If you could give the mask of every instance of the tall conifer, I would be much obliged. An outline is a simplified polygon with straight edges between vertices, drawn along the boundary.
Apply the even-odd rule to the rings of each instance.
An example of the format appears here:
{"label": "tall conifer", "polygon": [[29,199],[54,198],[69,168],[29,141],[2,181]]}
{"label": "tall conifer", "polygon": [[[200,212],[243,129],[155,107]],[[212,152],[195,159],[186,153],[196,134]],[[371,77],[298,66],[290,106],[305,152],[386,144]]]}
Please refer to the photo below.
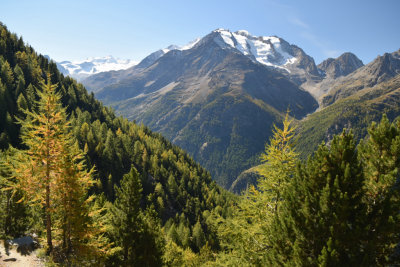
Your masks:
{"label": "tall conifer", "polygon": [[63,159],[63,147],[64,137],[67,126],[65,111],[61,106],[60,95],[56,93],[56,89],[57,85],[52,85],[50,81],[50,75],[47,75],[48,82],[42,81],[41,85],[41,89],[38,93],[40,99],[37,103],[38,108],[38,112],[31,112],[25,109],[26,116],[26,120],[20,120],[21,126],[21,138],[24,144],[28,149],[22,152],[19,157],[20,163],[16,169],[16,177],[19,181],[18,185],[25,194],[26,199],[33,203],[44,205],[45,218],[47,246],[48,252],[51,253],[53,248],[52,227],[52,218],[51,214],[54,212],[53,199],[54,199],[55,175],[60,172],[59,165]]}
{"label": "tall conifer", "polygon": [[298,160],[294,145],[295,128],[287,113],[281,129],[275,126],[273,136],[265,148],[265,152],[261,157],[263,164],[258,167],[258,171],[261,176],[258,181],[257,188],[253,186],[245,194],[234,210],[234,215],[229,219],[219,224],[220,236],[222,237],[223,245],[231,250],[230,257],[235,258],[241,262],[245,261],[249,264],[257,265],[261,265],[265,264],[265,258],[270,248],[270,226],[284,201],[284,194],[295,173],[296,167],[296,163]]}
{"label": "tall conifer", "polygon": [[140,234],[143,230],[142,228],[140,202],[142,189],[140,180],[136,169],[132,166],[130,172],[123,177],[120,187],[115,186],[116,198],[113,208],[111,210],[112,214],[113,234],[117,244],[122,249],[123,263],[129,265],[133,265],[136,258],[138,258],[137,249]]}
{"label": "tall conifer", "polygon": [[394,250],[400,239],[398,234],[400,231],[400,195],[399,184],[400,152],[400,123],[390,123],[385,114],[379,124],[374,123],[368,128],[369,137],[360,144],[360,159],[364,167],[366,179],[365,186],[366,193],[364,199],[368,209],[367,212],[368,216],[366,222],[364,246],[365,256],[363,260],[365,265],[384,265],[389,263],[393,254]]}
{"label": "tall conifer", "polygon": [[333,266],[348,265],[353,266],[358,264],[362,258],[361,243],[363,232],[363,222],[365,218],[365,206],[362,201],[364,177],[362,167],[358,161],[355,143],[352,134],[344,132],[339,136],[335,136],[330,147],[321,145],[313,157],[299,167],[295,176],[284,196],[285,200],[281,211],[271,224],[270,235],[270,243],[271,247],[268,254],[270,264],[275,264],[299,266]]}
{"label": "tall conifer", "polygon": [[48,253],[52,253],[54,235],[55,233],[56,245],[63,248],[63,253],[67,255],[72,252],[77,253],[83,250],[83,245],[88,245],[93,225],[90,224],[87,192],[92,183],[92,170],[87,171],[84,162],[84,154],[77,146],[73,137],[70,132],[70,124],[67,118],[66,109],[62,107],[60,94],[56,92],[57,85],[52,85],[50,75],[47,75],[47,83],[42,81],[41,88],[38,92],[37,112],[24,110],[26,117],[20,120],[21,128],[21,139],[27,149],[18,154],[15,176],[18,180],[17,187],[24,192],[24,200],[30,203],[42,205],[44,209],[44,218]]}
{"label": "tall conifer", "polygon": [[144,213],[140,207],[140,203],[142,196],[142,188],[139,175],[134,166],[132,166],[130,172],[123,176],[120,187],[115,186],[116,199],[111,210],[111,218],[112,228],[111,233],[116,244],[121,249],[120,258],[120,264],[124,266],[157,266],[161,265],[162,248],[164,245],[160,235],[159,222],[156,221],[154,211],[150,209]]}

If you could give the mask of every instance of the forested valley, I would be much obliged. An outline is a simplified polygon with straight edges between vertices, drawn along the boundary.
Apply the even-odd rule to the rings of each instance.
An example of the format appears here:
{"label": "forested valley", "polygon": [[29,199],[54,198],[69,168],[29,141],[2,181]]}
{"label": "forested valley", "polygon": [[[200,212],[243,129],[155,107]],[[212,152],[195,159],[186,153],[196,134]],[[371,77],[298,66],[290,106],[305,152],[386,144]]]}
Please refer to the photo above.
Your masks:
{"label": "forested valley", "polygon": [[288,112],[281,127],[274,127],[271,139],[266,141],[265,153],[261,154],[258,185],[249,187],[240,195],[235,195],[217,185],[206,170],[192,159],[187,153],[147,127],[117,116],[112,109],[104,106],[80,84],[73,79],[60,74],[55,63],[38,53],[21,38],[0,24],[0,235],[2,242],[26,235],[34,236],[40,244],[40,255],[48,266],[333,266],[383,266],[400,264],[399,252],[400,214],[399,176],[400,156],[400,119],[391,121],[383,114],[381,121],[370,124],[367,137],[357,142],[351,129],[346,129],[326,144],[322,144],[304,161],[296,149],[296,125]]}

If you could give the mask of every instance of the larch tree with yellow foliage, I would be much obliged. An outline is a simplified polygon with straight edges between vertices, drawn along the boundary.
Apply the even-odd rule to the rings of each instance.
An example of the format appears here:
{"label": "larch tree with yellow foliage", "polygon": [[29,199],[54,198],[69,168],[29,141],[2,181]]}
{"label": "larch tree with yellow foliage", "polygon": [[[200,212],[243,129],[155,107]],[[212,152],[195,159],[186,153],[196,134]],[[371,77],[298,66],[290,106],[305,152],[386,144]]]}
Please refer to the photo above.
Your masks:
{"label": "larch tree with yellow foliage", "polygon": [[261,175],[256,186],[250,186],[250,187],[234,209],[232,218],[219,223],[219,231],[223,245],[229,253],[219,258],[224,263],[227,259],[231,265],[250,265],[263,266],[265,262],[265,258],[270,246],[271,225],[274,217],[278,214],[280,206],[284,200],[283,195],[296,171],[296,165],[298,161],[298,155],[295,151],[295,127],[287,112],[281,128],[274,126],[273,135],[265,147],[265,151],[261,156],[262,165],[257,166],[257,172]]}
{"label": "larch tree with yellow foliage", "polygon": [[283,122],[283,128],[281,129],[274,125],[273,136],[265,148],[265,152],[261,156],[261,161],[264,163],[258,167],[258,172],[261,176],[258,182],[258,190],[251,189],[253,196],[263,199],[268,208],[270,213],[276,213],[279,207],[279,203],[282,199],[282,192],[287,186],[294,174],[296,169],[296,164],[298,160],[298,155],[294,148],[295,142],[294,138],[296,129],[293,125],[293,120],[290,120],[288,113],[287,113]]}
{"label": "larch tree with yellow foliage", "polygon": [[51,75],[47,74],[47,82],[42,81],[41,88],[37,93],[39,97],[36,109],[24,111],[26,118],[18,120],[21,125],[21,138],[26,150],[21,150],[15,162],[15,177],[18,181],[17,186],[24,194],[23,201],[33,204],[42,206],[44,211],[44,223],[46,231],[47,247],[48,254],[52,254],[54,245],[67,260],[70,255],[89,252],[84,249],[90,247],[91,234],[96,231],[89,214],[89,203],[91,199],[86,195],[93,182],[92,175],[93,169],[87,170],[84,160],[84,154],[78,147],[75,140],[70,132],[70,124],[67,118],[66,109],[62,107],[60,94],[56,91],[57,85],[51,85]]}

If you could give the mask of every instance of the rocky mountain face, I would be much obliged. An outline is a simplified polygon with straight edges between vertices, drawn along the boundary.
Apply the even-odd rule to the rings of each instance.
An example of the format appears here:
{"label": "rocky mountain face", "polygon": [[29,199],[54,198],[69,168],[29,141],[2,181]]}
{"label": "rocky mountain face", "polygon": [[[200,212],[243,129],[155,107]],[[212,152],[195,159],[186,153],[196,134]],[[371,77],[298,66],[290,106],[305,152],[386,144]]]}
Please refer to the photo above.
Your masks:
{"label": "rocky mountain face", "polygon": [[337,58],[329,58],[325,60],[317,66],[320,70],[322,70],[327,77],[335,79],[341,76],[345,76],[351,73],[364,65],[362,61],[359,59],[353,54],[348,52],[343,54]]}
{"label": "rocky mountain face", "polygon": [[317,66],[319,74],[319,79],[309,79],[300,85],[302,88],[312,94],[319,103],[321,102],[321,98],[329,92],[337,81],[348,75],[364,65],[363,64],[362,61],[357,58],[354,54],[350,53],[345,53],[337,58],[329,58],[325,60]]}
{"label": "rocky mountain face", "polygon": [[228,188],[240,172],[257,162],[258,157],[270,135],[273,123],[280,122],[283,114],[289,109],[295,118],[300,119],[317,108],[317,102],[309,93],[300,88],[299,83],[318,75],[318,71],[312,58],[308,56],[299,48],[291,45],[277,37],[255,37],[243,31],[234,33],[224,30],[216,30],[198,41],[188,49],[172,49],[147,66],[139,69],[143,62],[130,69],[131,73],[117,83],[104,88],[95,95],[105,103],[113,106],[119,114],[147,125],[152,129],[159,132],[186,150],[198,161],[210,171],[217,182]]}
{"label": "rocky mountain face", "polygon": [[[345,76],[338,76],[335,80],[333,77],[337,69],[335,59],[329,59],[317,66],[327,72],[325,78],[319,83],[320,89],[331,85],[331,90],[323,98],[326,102],[315,112],[298,122],[298,142],[296,146],[298,153],[299,151],[304,159],[313,152],[321,142],[330,142],[334,134],[340,134],[344,128],[352,129],[357,140],[364,138],[367,134],[367,126],[373,121],[379,121],[384,112],[391,121],[400,115],[400,80],[399,51],[391,53],[387,53],[382,56],[377,57],[374,61],[364,66],[356,68],[358,64],[353,64],[354,71]],[[242,172],[232,184],[230,190],[234,192],[239,192],[247,187],[248,184],[254,184],[258,176],[256,166]],[[352,62],[359,62],[353,58]],[[331,64],[335,64],[333,69]]]}
{"label": "rocky mountain face", "polygon": [[350,96],[363,89],[363,88],[372,87],[380,83],[387,81],[400,73],[400,50],[390,53],[386,53],[382,56],[378,56],[374,61],[354,71],[346,76],[336,80],[331,84],[329,92],[321,98],[321,106],[325,107],[332,104],[338,100]]}
{"label": "rocky mountain face", "polygon": [[334,134],[340,134],[343,129],[352,129],[357,140],[363,138],[368,134],[367,127],[373,121],[377,122],[381,120],[382,114],[386,114],[391,121],[400,115],[400,73],[395,76],[372,86],[365,86],[361,85],[362,89],[353,91],[351,95],[341,97],[335,102],[306,117],[306,119],[299,121],[299,141],[297,145],[298,149],[304,157],[312,153],[321,142],[330,142]]}
{"label": "rocky mountain face", "polygon": [[254,180],[256,176],[249,172],[239,175],[243,171],[259,163],[259,156],[271,133],[272,124],[280,122],[284,113],[289,109],[293,117],[300,120],[306,115],[315,112],[319,101],[322,107],[333,103],[342,97],[346,97],[364,88],[373,86],[372,79],[377,84],[388,79],[397,73],[397,53],[388,54],[365,66],[354,54],[346,53],[335,59],[328,59],[317,66],[312,58],[301,49],[276,36],[254,36],[245,31],[232,32],[222,29],[217,29],[206,36],[182,47],[172,46],[155,52],[147,57],[138,64],[126,70],[106,72],[93,75],[83,81],[104,103],[114,107],[118,113],[132,120],[142,122],[153,130],[160,132],[185,150],[211,172],[212,176],[219,184],[236,192],[244,188],[248,180]]}
{"label": "rocky mountain face", "polygon": [[[318,69],[312,57],[308,56],[301,48],[290,44],[281,38],[273,36],[267,37],[261,37],[253,36],[246,31],[231,32],[223,29],[218,29],[213,32],[215,39],[213,40],[223,48],[232,48],[247,57],[255,63],[259,63],[285,73],[293,81],[298,84],[301,84],[308,80],[317,81],[321,79]],[[165,54],[172,50],[177,50],[181,51],[190,49],[199,42],[203,42],[206,38],[201,39],[197,39],[182,47],[172,45],[164,49],[161,49],[149,55],[138,64],[130,69],[107,73],[101,73],[92,75],[86,78],[81,81],[89,90],[98,91],[109,85],[118,83],[131,75],[148,67]]]}

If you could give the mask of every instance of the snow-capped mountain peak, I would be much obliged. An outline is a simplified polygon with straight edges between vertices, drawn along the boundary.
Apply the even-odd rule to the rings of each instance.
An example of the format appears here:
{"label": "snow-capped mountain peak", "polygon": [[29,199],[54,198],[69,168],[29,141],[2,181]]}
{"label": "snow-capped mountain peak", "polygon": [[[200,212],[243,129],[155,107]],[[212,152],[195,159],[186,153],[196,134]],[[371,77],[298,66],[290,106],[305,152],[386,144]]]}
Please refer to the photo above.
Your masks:
{"label": "snow-capped mountain peak", "polygon": [[247,30],[240,30],[235,32],[231,32],[228,30],[220,28],[212,32],[218,33],[220,38],[221,39],[213,39],[222,47],[229,47],[237,49],[239,52],[253,60],[265,65],[274,67],[284,69],[290,72],[287,66],[295,63],[298,59],[291,53],[290,45],[283,40],[275,36],[260,36],[260,37],[251,35]]}
{"label": "snow-capped mountain peak", "polygon": [[202,38],[197,38],[192,41],[188,43],[187,44],[182,46],[172,45],[168,46],[167,48],[161,49],[164,53],[164,54],[170,52],[168,51],[177,50],[183,51],[184,50],[188,50],[194,47],[201,39]]}
{"label": "snow-capped mountain peak", "polygon": [[187,44],[183,46],[180,47],[179,50],[187,50],[193,48],[201,39],[202,38],[197,38]]}
{"label": "snow-capped mountain peak", "polygon": [[75,78],[79,80],[87,77],[94,74],[107,71],[127,69],[137,64],[138,62],[127,59],[117,59],[111,56],[107,56],[105,57],[96,57],[88,58],[84,60],[80,61],[63,61],[57,63],[59,69],[64,75],[68,75]]}

